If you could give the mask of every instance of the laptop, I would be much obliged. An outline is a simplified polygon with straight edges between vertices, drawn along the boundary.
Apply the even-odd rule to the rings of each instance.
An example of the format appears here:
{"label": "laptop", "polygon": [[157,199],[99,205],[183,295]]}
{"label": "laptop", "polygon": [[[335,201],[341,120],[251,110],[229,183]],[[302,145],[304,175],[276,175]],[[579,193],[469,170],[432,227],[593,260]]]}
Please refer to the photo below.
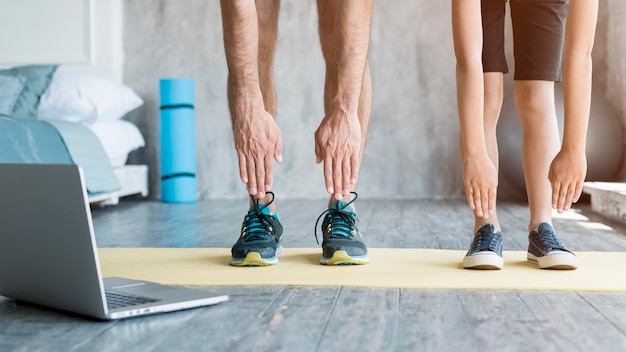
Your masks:
{"label": "laptop", "polygon": [[82,168],[73,164],[0,164],[0,295],[10,298],[105,320],[117,319],[212,305],[229,300],[228,296],[212,294],[198,289],[176,286],[167,286],[156,283],[117,277],[102,278],[88,198]]}

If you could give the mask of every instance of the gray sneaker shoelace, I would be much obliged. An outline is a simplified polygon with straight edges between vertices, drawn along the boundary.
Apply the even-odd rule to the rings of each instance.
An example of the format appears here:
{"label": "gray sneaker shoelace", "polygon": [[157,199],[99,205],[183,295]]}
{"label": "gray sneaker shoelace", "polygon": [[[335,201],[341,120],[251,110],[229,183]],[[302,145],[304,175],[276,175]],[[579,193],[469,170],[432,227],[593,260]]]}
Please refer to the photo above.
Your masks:
{"label": "gray sneaker shoelace", "polygon": [[317,244],[319,245],[319,241],[317,233],[318,224],[321,218],[328,213],[332,230],[332,236],[338,236],[347,238],[352,237],[352,229],[356,222],[354,213],[349,211],[342,211],[347,207],[353,203],[358,197],[357,192],[349,192],[354,195],[354,198],[339,208],[332,207],[322,212],[316,221],[315,226],[315,236]]}
{"label": "gray sneaker shoelace", "polygon": [[498,237],[495,232],[487,232],[479,231],[476,235],[474,242],[475,244],[473,252],[490,251],[497,252],[498,246],[498,241],[499,243]]}
{"label": "gray sneaker shoelace", "polygon": [[274,196],[273,192],[266,192],[272,195],[271,201],[259,207],[258,199],[251,197],[253,201],[253,208],[249,210],[244,219],[245,225],[242,235],[246,240],[264,240],[268,234],[273,235],[274,231],[271,221],[272,216],[263,213],[262,211],[270,205],[274,200]]}
{"label": "gray sneaker shoelace", "polygon": [[535,231],[535,232],[540,243],[546,251],[557,250],[565,251],[570,252],[563,245],[558,238],[554,232],[550,231]]}

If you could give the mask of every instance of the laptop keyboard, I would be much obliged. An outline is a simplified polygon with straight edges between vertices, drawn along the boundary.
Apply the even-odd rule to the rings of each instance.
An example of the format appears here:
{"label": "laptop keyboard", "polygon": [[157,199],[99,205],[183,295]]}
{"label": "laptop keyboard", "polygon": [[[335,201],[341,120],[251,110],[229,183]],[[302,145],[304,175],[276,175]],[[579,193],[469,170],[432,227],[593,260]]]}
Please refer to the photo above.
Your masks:
{"label": "laptop keyboard", "polygon": [[114,309],[132,306],[144,304],[158,301],[157,299],[117,293],[111,292],[105,292],[107,303],[108,309]]}

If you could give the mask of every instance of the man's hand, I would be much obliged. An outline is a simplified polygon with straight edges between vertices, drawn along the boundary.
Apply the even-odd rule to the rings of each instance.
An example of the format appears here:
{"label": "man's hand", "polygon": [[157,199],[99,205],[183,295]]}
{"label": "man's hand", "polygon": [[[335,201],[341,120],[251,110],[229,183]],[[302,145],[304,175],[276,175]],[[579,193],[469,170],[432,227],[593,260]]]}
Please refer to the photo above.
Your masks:
{"label": "man's hand", "polygon": [[327,191],[339,201],[350,194],[351,186],[355,185],[358,177],[359,166],[359,156],[361,144],[361,128],[357,114],[349,115],[338,113],[334,113],[325,116],[315,134],[315,151],[317,164],[324,162],[324,176]]}
{"label": "man's hand", "polygon": [[282,151],[281,132],[273,117],[263,107],[244,110],[240,118],[235,118],[233,127],[235,146],[238,155],[239,163],[240,177],[243,183],[247,184],[250,194],[260,199],[264,197],[266,192],[271,191],[273,184],[273,159],[278,162],[282,162]]}
{"label": "man's hand", "polygon": [[485,154],[485,158],[469,158],[465,157],[463,161],[463,173],[467,200],[470,207],[478,218],[487,218],[495,212],[496,198],[498,182],[498,174],[495,166]]}
{"label": "man's hand", "polygon": [[582,192],[584,179],[585,179],[587,168],[587,161],[584,153],[569,153],[562,150],[556,156],[551,164],[548,177],[551,183],[552,189],[552,207],[556,209],[560,213],[569,209],[573,203],[577,202]]}

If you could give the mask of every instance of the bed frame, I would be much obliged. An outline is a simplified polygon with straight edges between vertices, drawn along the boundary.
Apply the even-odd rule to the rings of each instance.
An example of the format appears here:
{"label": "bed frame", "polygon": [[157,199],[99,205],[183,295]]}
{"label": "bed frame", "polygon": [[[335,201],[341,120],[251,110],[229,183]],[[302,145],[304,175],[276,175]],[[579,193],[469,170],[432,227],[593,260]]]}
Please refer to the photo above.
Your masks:
{"label": "bed frame", "polygon": [[148,169],[147,165],[126,165],[122,167],[114,168],[114,172],[118,178],[121,186],[120,190],[113,192],[93,194],[89,196],[89,200],[90,204],[99,206],[114,205],[119,203],[120,198],[127,197],[146,197],[148,194]]}

